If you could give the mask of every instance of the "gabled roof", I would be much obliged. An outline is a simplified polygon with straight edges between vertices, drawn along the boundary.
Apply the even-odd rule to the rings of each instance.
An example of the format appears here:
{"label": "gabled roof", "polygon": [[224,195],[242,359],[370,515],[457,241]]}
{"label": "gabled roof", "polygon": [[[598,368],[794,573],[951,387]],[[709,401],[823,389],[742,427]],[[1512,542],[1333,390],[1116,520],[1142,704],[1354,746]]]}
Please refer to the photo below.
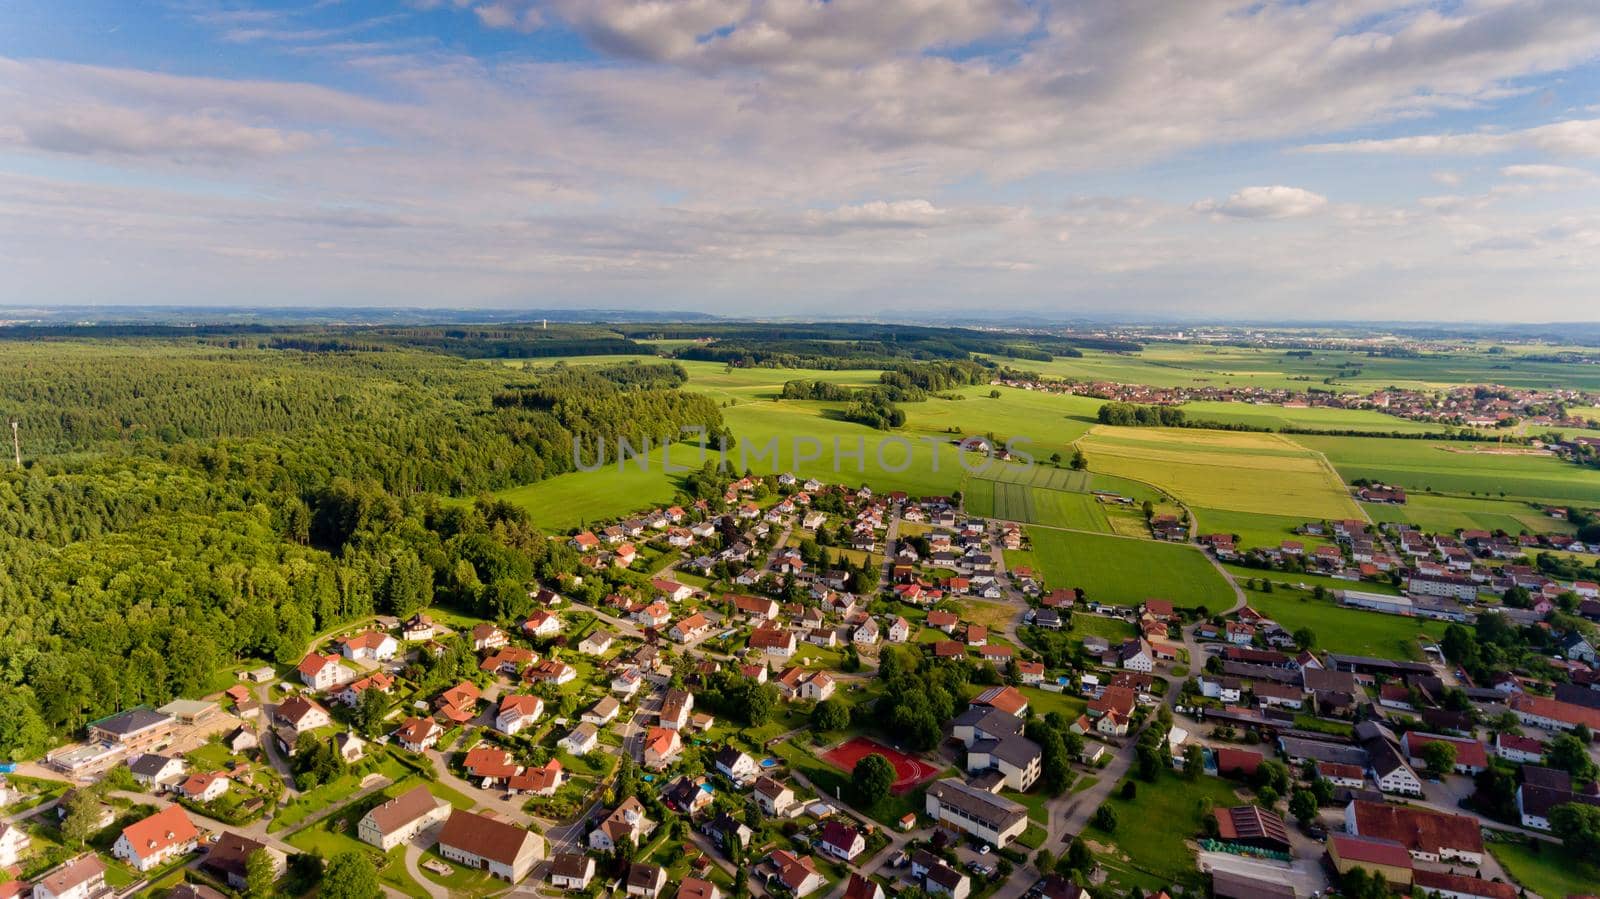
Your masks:
{"label": "gabled roof", "polygon": [[121,834],[139,857],[148,857],[169,848],[198,838],[198,831],[181,806],[171,805],[162,810],[126,827]]}
{"label": "gabled roof", "polygon": [[513,866],[526,843],[535,838],[531,832],[513,824],[459,809],[452,811],[440,834],[439,841],[441,845],[456,847],[507,866]]}
{"label": "gabled roof", "polygon": [[389,800],[368,811],[365,817],[370,818],[382,833],[390,833],[431,812],[438,808],[442,801],[438,799],[424,786],[419,785],[399,796]]}

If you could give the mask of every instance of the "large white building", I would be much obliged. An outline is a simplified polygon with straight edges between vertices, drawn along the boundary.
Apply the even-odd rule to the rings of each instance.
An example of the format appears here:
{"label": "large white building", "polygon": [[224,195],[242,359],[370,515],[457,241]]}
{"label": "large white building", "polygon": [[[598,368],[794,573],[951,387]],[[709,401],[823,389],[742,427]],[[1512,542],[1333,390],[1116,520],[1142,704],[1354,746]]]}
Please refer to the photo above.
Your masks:
{"label": "large white building", "polygon": [[375,807],[366,813],[358,824],[358,835],[362,841],[386,851],[390,850],[408,841],[419,833],[443,821],[450,812],[450,805],[434,796],[425,786],[418,786],[407,792]]}
{"label": "large white building", "polygon": [[1027,809],[1018,803],[978,789],[952,778],[937,781],[926,791],[925,810],[927,815],[941,825],[1001,847],[1022,834],[1027,828]]}
{"label": "large white building", "polygon": [[542,839],[537,835],[517,825],[458,809],[451,812],[440,834],[438,850],[445,858],[476,870],[483,870],[493,877],[513,883],[519,882],[527,876],[542,856]]}

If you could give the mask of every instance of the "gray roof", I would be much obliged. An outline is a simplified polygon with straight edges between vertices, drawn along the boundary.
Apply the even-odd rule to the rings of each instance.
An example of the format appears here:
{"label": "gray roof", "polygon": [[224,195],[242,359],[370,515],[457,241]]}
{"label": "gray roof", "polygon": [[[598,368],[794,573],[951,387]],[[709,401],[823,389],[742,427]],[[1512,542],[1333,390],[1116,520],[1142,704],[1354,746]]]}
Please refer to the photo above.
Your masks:
{"label": "gray roof", "polygon": [[130,771],[136,775],[151,777],[158,775],[173,759],[154,753],[147,753],[139,756],[129,764]]}
{"label": "gray roof", "polygon": [[93,724],[92,727],[120,736],[127,736],[157,726],[171,722],[172,717],[147,708],[136,708],[116,714]]}
{"label": "gray roof", "polygon": [[1306,758],[1318,761],[1356,765],[1365,768],[1368,762],[1368,753],[1358,746],[1284,736],[1280,740],[1280,744],[1286,755],[1292,758]]}
{"label": "gray roof", "polygon": [[982,822],[996,830],[1003,830],[1027,818],[1027,809],[1016,802],[974,789],[956,779],[943,779],[928,788],[927,794],[941,803],[960,810],[967,816]]}

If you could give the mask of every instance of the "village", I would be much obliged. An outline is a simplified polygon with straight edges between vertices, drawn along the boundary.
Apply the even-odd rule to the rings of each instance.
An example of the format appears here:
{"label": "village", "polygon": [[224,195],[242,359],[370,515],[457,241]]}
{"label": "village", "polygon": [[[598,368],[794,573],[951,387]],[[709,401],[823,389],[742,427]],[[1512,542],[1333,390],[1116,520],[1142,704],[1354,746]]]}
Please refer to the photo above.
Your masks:
{"label": "village", "polygon": [[[531,613],[493,622],[438,606],[403,619],[380,617],[321,636],[297,666],[250,665],[219,694],[127,711],[91,724],[82,740],[7,772],[0,866],[26,875],[2,894],[79,899],[165,889],[173,896],[256,895],[264,883],[292,892],[301,858],[368,853],[390,895],[599,894],[700,899],[755,895],[879,899],[889,895],[1082,899],[1110,888],[1228,899],[1305,899],[1370,880],[1457,899],[1518,897],[1486,842],[1551,845],[1562,807],[1600,807],[1591,737],[1600,724],[1596,654],[1569,616],[1600,620],[1600,587],[1509,562],[1551,543],[1477,531],[1446,535],[1358,521],[1307,522],[1307,539],[1248,553],[1261,570],[1381,581],[1394,591],[1338,590],[1328,601],[1362,614],[1412,616],[1468,627],[1499,618],[1503,657],[1472,656],[1447,634],[1410,662],[1317,650],[1314,636],[1253,609],[1242,587],[1200,609],[1153,597],[1134,607],[1102,603],[1005,560],[1029,539],[1021,526],[966,515],[958,498],[876,493],[783,475],[730,479],[722,495],[559,536],[582,555],[579,569],[526,590]],[[1243,556],[1227,534],[1199,538],[1219,561]]]}

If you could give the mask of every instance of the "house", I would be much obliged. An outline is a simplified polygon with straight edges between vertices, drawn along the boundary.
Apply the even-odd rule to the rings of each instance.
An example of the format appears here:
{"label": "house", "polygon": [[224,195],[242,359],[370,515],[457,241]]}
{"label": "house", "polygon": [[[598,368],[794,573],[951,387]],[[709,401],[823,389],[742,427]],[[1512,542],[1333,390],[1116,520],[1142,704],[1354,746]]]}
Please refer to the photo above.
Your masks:
{"label": "house", "polygon": [[1426,764],[1423,751],[1428,744],[1438,742],[1453,746],[1456,751],[1454,769],[1458,774],[1475,775],[1486,769],[1489,763],[1487,750],[1481,741],[1410,731],[1401,738],[1401,745],[1413,766],[1422,767]]}
{"label": "house", "polygon": [[34,883],[32,893],[33,899],[95,899],[112,894],[105,881],[106,865],[93,851],[76,857],[47,872]]}
{"label": "house", "polygon": [[489,623],[481,623],[476,625],[471,629],[470,636],[474,651],[481,651],[500,648],[509,644],[509,636],[498,627]]}
{"label": "house", "polygon": [[1499,757],[1522,764],[1537,764],[1542,760],[1546,748],[1543,742],[1517,734],[1501,733],[1496,736],[1495,752]]}
{"label": "house", "polygon": [[400,728],[395,733],[396,741],[409,752],[420,753],[432,748],[443,734],[443,729],[433,718],[413,717],[405,718]]}
{"label": "house", "polygon": [[696,612],[691,615],[680,620],[671,627],[669,634],[673,640],[683,643],[688,643],[702,636],[711,629],[711,624],[701,612]]}
{"label": "house", "polygon": [[247,885],[247,860],[257,852],[264,852],[271,861],[275,876],[281,876],[285,867],[286,859],[283,853],[264,844],[231,831],[225,831],[211,846],[200,865],[200,869],[236,890],[244,890]]}
{"label": "house", "polygon": [[451,811],[439,835],[438,852],[447,859],[475,870],[484,870],[494,878],[513,883],[523,880],[540,859],[542,839],[530,831],[511,823],[460,809]]}
{"label": "house", "polygon": [[231,782],[228,776],[220,772],[204,772],[190,775],[176,791],[191,801],[203,803],[209,802],[223,795],[229,787]]}
{"label": "house", "polygon": [[1235,775],[1249,777],[1254,775],[1264,759],[1260,752],[1223,746],[1217,748],[1214,752],[1216,771],[1219,776]]}
{"label": "house", "polygon": [[525,727],[534,723],[541,717],[544,711],[544,702],[540,696],[511,694],[502,698],[496,714],[495,728],[503,733],[514,735]]}
{"label": "house", "polygon": [[820,851],[842,861],[849,862],[866,849],[866,840],[862,833],[855,827],[835,818],[827,821],[823,826],[820,836],[815,844]]}
{"label": "house", "polygon": [[589,835],[588,842],[590,849],[602,852],[611,852],[624,843],[638,844],[640,837],[654,824],[645,816],[644,807],[635,796],[629,796],[611,811]]}
{"label": "house", "polygon": [[646,734],[643,752],[643,764],[646,769],[661,770],[670,765],[682,749],[682,740],[677,730],[660,726],[650,728]]}
{"label": "house", "polygon": [[463,724],[475,717],[477,705],[482,695],[477,685],[469,681],[463,681],[447,689],[434,699],[434,706],[437,712],[457,724]]}
{"label": "house", "polygon": [[565,771],[559,759],[551,758],[543,766],[523,769],[512,775],[507,782],[508,791],[514,794],[528,793],[537,796],[553,796],[565,781]]}
{"label": "house", "polygon": [[592,857],[579,853],[557,853],[552,860],[550,868],[550,879],[552,886],[563,890],[580,891],[587,889],[595,874],[595,861]]}
{"label": "house", "polygon": [[32,838],[20,825],[9,821],[0,821],[0,870],[11,868],[19,863],[32,845]]}
{"label": "house", "polygon": [[666,691],[658,717],[658,723],[660,727],[673,730],[681,730],[686,726],[694,705],[694,695],[686,690],[672,688]]}
{"label": "house", "polygon": [[909,622],[902,616],[897,616],[888,628],[886,633],[888,641],[896,643],[906,643],[911,637],[911,628]]}
{"label": "house", "polygon": [[789,700],[799,699],[818,701],[825,700],[833,695],[835,688],[835,679],[825,671],[811,671],[792,666],[779,674],[774,681],[778,688],[780,695]]}
{"label": "house", "polygon": [[522,623],[521,628],[525,635],[531,638],[540,639],[552,638],[560,633],[561,627],[560,619],[556,615],[546,611],[540,610],[534,612]]}
{"label": "house", "polygon": [[1600,729],[1600,709],[1557,700],[1547,697],[1524,694],[1513,695],[1509,702],[1510,707],[1524,724],[1547,730],[1573,730],[1581,724],[1589,728],[1591,732]]}
{"label": "house", "polygon": [[528,668],[524,675],[524,680],[530,684],[545,683],[560,685],[573,681],[577,676],[577,668],[555,659],[545,659]]}
{"label": "house", "polygon": [[769,883],[774,884],[796,897],[803,897],[822,888],[826,883],[824,876],[819,872],[813,860],[808,856],[798,856],[784,849],[777,849],[767,856],[766,863],[774,872],[768,876]]}
{"label": "house", "polygon": [[657,899],[667,884],[667,872],[658,866],[636,862],[629,864],[623,880],[624,886],[624,895],[631,897],[642,897],[642,899]]}
{"label": "house", "polygon": [[578,645],[578,650],[583,654],[596,656],[605,654],[614,643],[614,635],[607,631],[597,629],[585,637]]}
{"label": "house", "polygon": [[466,753],[463,765],[471,781],[486,789],[505,785],[520,769],[509,751],[489,744],[481,744],[474,747]]}
{"label": "house", "polygon": [[660,628],[671,621],[671,613],[669,607],[663,602],[657,601],[646,606],[634,615],[635,620],[642,626],[648,628]]}
{"label": "house", "polygon": [[777,617],[779,610],[779,606],[777,602],[771,599],[745,595],[734,595],[732,599],[736,613],[747,620],[760,622],[769,621]]}
{"label": "house", "polygon": [[1017,717],[1024,716],[1028,707],[1028,700],[1019,690],[1009,686],[987,687],[972,700],[971,705],[994,708]]}
{"label": "house", "polygon": [[418,611],[402,625],[402,638],[407,641],[418,642],[432,639],[438,631],[431,618],[424,613]]}
{"label": "house", "polygon": [[1475,818],[1386,803],[1354,800],[1344,810],[1346,832],[1357,835],[1391,840],[1401,843],[1415,859],[1428,862],[1456,861],[1475,866],[1482,863],[1484,849],[1480,825]]}
{"label": "house", "polygon": [[128,766],[135,782],[147,788],[154,790],[172,786],[177,783],[184,777],[187,767],[186,762],[180,757],[171,757],[153,753],[144,753],[129,761]]}
{"label": "house", "polygon": [[332,720],[327,710],[314,701],[306,697],[296,695],[279,704],[273,715],[275,721],[297,733],[302,733],[331,725]]}
{"label": "house", "polygon": [[937,781],[926,790],[925,811],[929,818],[946,826],[1002,848],[1011,840],[1022,834],[1027,825],[1027,809],[1013,801],[973,787],[957,779],[948,778]]}
{"label": "house", "polygon": [[335,696],[339,702],[350,707],[354,707],[360,703],[362,694],[369,690],[376,690],[381,693],[388,694],[394,687],[394,677],[380,671],[378,671],[347,685]]}
{"label": "house", "polygon": [[560,748],[575,756],[583,756],[594,750],[598,745],[598,731],[596,726],[584,720],[557,743]]}
{"label": "house", "polygon": [[725,746],[714,755],[714,769],[736,783],[741,783],[755,778],[758,773],[757,763],[750,755],[732,746]]}
{"label": "house", "polygon": [[112,849],[114,857],[127,862],[138,871],[148,871],[163,864],[174,857],[193,851],[198,844],[199,832],[181,806],[171,805],[123,829]]}
{"label": "house", "polygon": [[231,731],[222,738],[222,744],[231,752],[236,754],[244,752],[249,749],[256,748],[259,744],[259,739],[254,730],[249,727],[242,725]]}
{"label": "house", "polygon": [[1131,717],[1136,701],[1136,693],[1132,688],[1121,686],[1107,686],[1099,696],[1089,702],[1086,709],[1088,715],[1092,718],[1098,718],[1110,714],[1115,714],[1125,719]]}
{"label": "house", "polygon": [[596,726],[604,726],[616,718],[621,708],[620,702],[613,697],[607,696],[602,698],[581,715],[581,721]]}
{"label": "house", "polygon": [[419,833],[442,822],[450,812],[451,806],[446,802],[437,798],[424,786],[417,786],[405,793],[384,802],[368,811],[358,823],[358,837],[365,843],[387,851],[407,842]]}
{"label": "house", "polygon": [[1118,645],[1114,650],[1118,666],[1124,669],[1146,673],[1152,672],[1154,668],[1154,658],[1149,645],[1145,640],[1137,638],[1131,638]]}
{"label": "house", "polygon": [[763,625],[753,631],[748,642],[750,649],[782,658],[788,658],[794,654],[796,647],[796,640],[793,632],[777,627]]}
{"label": "house", "polygon": [[942,859],[925,849],[918,849],[913,854],[910,863],[910,872],[913,879],[920,879],[924,886],[924,891],[931,895],[941,895],[948,896],[952,899],[965,899],[970,893],[970,879],[965,875],[945,864]]}
{"label": "house", "polygon": [[858,873],[852,871],[844,895],[844,899],[886,899],[883,889],[878,883]]}
{"label": "house", "polygon": [[1198,680],[1202,696],[1219,700],[1226,705],[1233,705],[1239,703],[1242,697],[1243,689],[1243,682],[1238,678],[1223,676],[1201,675]]}
{"label": "house", "polygon": [[790,786],[766,776],[760,776],[754,786],[753,797],[764,814],[770,817],[786,817],[791,809],[796,806],[796,798]]}
{"label": "house", "polygon": [[320,692],[331,689],[353,679],[355,672],[344,667],[340,655],[325,655],[314,652],[307,655],[298,665],[296,671],[301,682],[312,689]]}
{"label": "house", "polygon": [[684,774],[672,782],[662,792],[662,800],[671,809],[678,813],[692,817],[710,805],[714,797],[714,789],[704,775],[693,777]]}
{"label": "house", "polygon": [[479,669],[487,673],[515,677],[526,667],[537,661],[540,656],[527,648],[515,646],[505,646],[490,652],[479,664]]}
{"label": "house", "polygon": [[859,624],[854,630],[851,637],[852,642],[859,646],[874,646],[880,641],[881,628],[875,619],[868,617]]}
{"label": "house", "polygon": [[1492,881],[1474,876],[1423,869],[1418,869],[1413,874],[1413,893],[1417,895],[1437,896],[1441,899],[1515,899],[1522,894],[1514,885],[1501,881]]}
{"label": "house", "polygon": [[398,642],[387,634],[374,630],[368,630],[352,636],[341,637],[336,641],[344,658],[354,661],[386,661],[394,658],[398,650]]}

